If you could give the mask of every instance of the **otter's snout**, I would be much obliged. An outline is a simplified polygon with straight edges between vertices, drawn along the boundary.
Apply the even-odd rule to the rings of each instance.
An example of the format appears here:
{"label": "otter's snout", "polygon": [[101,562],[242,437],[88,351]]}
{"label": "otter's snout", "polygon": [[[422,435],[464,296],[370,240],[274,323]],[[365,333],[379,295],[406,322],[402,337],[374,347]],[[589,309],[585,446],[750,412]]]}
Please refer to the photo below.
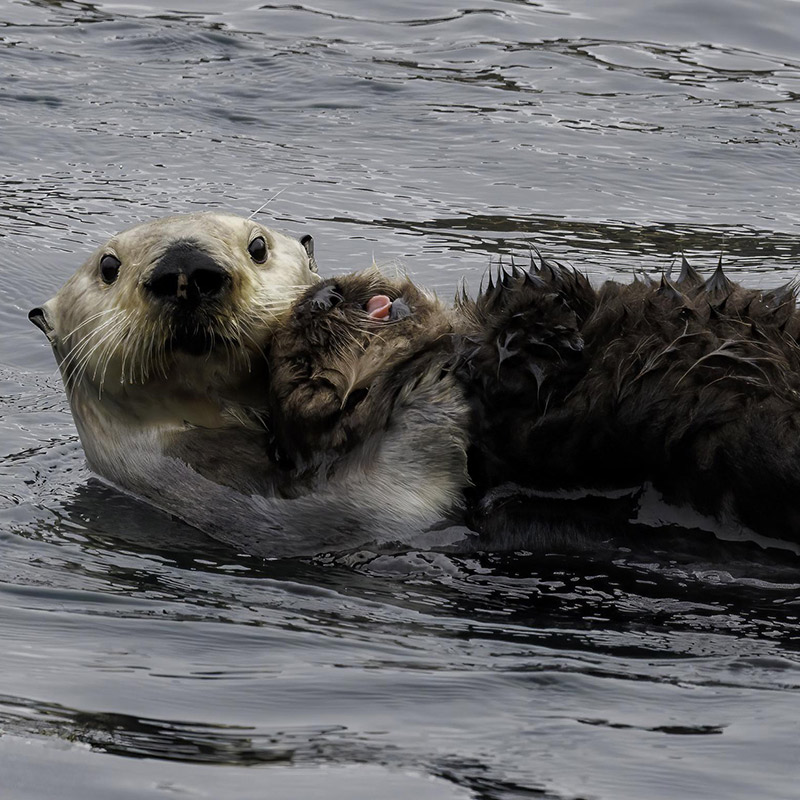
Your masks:
{"label": "otter's snout", "polygon": [[205,299],[212,299],[223,293],[231,283],[230,273],[215,261],[208,253],[191,242],[178,242],[170,247],[161,258],[144,284],[144,288],[152,295],[163,300],[192,307],[198,305]]}

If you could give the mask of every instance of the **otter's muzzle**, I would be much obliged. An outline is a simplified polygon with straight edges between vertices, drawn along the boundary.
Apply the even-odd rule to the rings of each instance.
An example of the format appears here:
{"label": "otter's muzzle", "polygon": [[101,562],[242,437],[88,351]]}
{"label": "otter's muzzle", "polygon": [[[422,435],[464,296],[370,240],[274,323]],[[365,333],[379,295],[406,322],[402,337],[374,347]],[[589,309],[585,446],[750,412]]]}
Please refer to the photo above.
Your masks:
{"label": "otter's muzzle", "polygon": [[146,291],[152,296],[185,308],[193,308],[200,305],[204,300],[214,299],[222,295],[229,287],[231,283],[230,273],[207,253],[193,242],[176,242],[166,250],[143,285]]}

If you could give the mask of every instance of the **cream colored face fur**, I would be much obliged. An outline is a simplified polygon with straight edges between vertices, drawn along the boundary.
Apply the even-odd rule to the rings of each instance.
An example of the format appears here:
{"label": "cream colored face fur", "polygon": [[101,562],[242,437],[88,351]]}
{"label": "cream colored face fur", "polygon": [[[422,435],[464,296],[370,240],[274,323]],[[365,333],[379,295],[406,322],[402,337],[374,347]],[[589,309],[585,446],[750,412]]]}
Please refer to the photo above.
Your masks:
{"label": "cream colored face fur", "polygon": [[[134,227],[115,236],[95,251],[52,299],[31,313],[31,319],[44,330],[54,349],[75,416],[84,432],[97,412],[113,416],[117,423],[134,425],[182,425],[187,422],[208,427],[223,426],[232,407],[249,404],[251,389],[263,393],[263,385],[254,387],[263,366],[263,349],[280,319],[298,293],[318,279],[312,259],[300,242],[248,219],[214,212],[167,217]],[[196,356],[172,346],[172,322],[168,308],[147,290],[148,280],[170,246],[189,241],[225,270],[227,283],[202,331],[213,343],[207,351]],[[120,262],[117,277],[110,284],[102,278],[101,261],[109,255]],[[258,264],[247,248],[260,236],[266,245],[266,258]]]}

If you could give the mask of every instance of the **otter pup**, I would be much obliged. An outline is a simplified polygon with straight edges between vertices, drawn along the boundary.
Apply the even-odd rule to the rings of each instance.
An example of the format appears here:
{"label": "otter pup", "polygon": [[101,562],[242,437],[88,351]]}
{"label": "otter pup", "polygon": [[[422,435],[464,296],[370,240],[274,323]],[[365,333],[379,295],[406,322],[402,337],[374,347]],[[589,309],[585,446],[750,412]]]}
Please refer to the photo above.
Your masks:
{"label": "otter pup", "polygon": [[278,484],[280,496],[295,497],[332,490],[352,498],[353,506],[373,510],[386,527],[402,531],[429,525],[463,504],[462,491],[468,483],[466,464],[469,426],[468,407],[454,369],[453,312],[407,279],[391,280],[374,270],[324,280],[298,299],[289,318],[275,334],[270,350],[270,424],[274,442],[273,455],[283,472]]}
{"label": "otter pup", "polygon": [[756,533],[797,541],[800,536],[800,320],[795,301],[796,284],[765,292],[744,288],[727,279],[720,266],[706,281],[684,259],[679,277],[624,285],[610,280],[597,290],[578,272],[544,260],[529,271],[502,271],[475,302],[463,297],[459,305],[470,330],[460,372],[474,412],[470,466],[478,497],[505,482],[545,490],[577,488],[615,489],[650,482],[670,504],[690,506],[723,522],[740,522]]}

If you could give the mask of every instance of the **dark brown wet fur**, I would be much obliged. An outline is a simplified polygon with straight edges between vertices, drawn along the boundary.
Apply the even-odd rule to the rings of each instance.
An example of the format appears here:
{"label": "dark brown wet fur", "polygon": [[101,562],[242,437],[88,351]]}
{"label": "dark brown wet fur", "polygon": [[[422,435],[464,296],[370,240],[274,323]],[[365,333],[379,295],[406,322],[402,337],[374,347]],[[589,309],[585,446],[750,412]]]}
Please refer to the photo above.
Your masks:
{"label": "dark brown wet fur", "polygon": [[731,515],[758,533],[800,540],[800,316],[796,309],[794,284],[767,293],[742,287],[726,278],[720,266],[706,281],[685,260],[676,280],[609,282],[596,291],[579,272],[544,261],[529,270],[501,271],[474,301],[462,296],[458,304],[467,325],[461,372],[475,418],[470,467],[478,498],[492,487],[509,482],[542,489],[586,488],[609,489],[652,482],[670,503],[689,504],[702,513],[726,520]]}

